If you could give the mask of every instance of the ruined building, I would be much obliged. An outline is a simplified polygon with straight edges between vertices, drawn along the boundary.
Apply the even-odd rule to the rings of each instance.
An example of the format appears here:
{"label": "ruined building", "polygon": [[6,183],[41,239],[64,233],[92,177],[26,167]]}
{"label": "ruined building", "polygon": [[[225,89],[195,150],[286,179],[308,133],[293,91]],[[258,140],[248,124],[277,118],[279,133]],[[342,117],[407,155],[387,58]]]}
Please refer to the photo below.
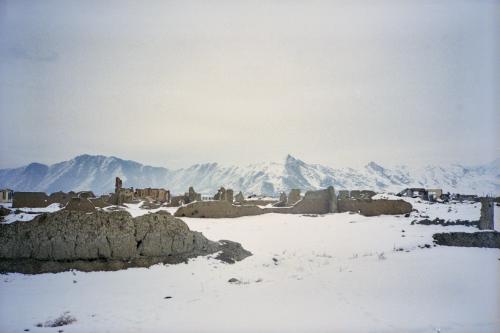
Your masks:
{"label": "ruined building", "polygon": [[197,201],[201,201],[202,199],[201,194],[196,192],[192,186],[188,188],[188,192],[184,193],[184,195],[175,196],[171,197],[169,206],[173,207],[177,207],[179,206]]}
{"label": "ruined building", "polygon": [[283,207],[287,206],[287,200],[288,202],[287,196],[285,192],[282,192],[280,195],[279,201],[276,203],[272,205],[275,207]]}
{"label": "ruined building", "polygon": [[[336,193],[333,187],[329,187],[326,189],[306,192],[303,198],[300,195],[300,190],[292,190],[286,201],[287,205],[283,205],[275,202],[274,206],[260,206],[248,199],[244,204],[234,204],[224,200],[226,190],[221,187],[216,196],[217,200],[191,203],[182,207],[176,211],[175,216],[181,216],[204,218],[230,218],[243,216],[258,215],[268,213],[297,214],[322,214],[348,212],[352,212],[367,216],[373,216],[385,214],[396,215],[407,214],[411,212],[412,208],[411,204],[402,200],[372,200],[373,192],[367,191],[341,192],[342,196],[337,197]],[[296,201],[293,205],[289,205],[288,202]],[[285,196],[281,195],[281,200],[285,201]]]}
{"label": "ruined building", "polygon": [[170,191],[164,189],[156,188],[148,188],[140,189],[138,188],[134,190],[133,188],[123,188],[122,184],[122,180],[118,177],[116,177],[115,182],[115,193],[111,195],[111,200],[113,204],[119,205],[125,203],[130,203],[135,200],[139,200],[156,201],[163,203],[169,202],[171,198],[170,195]]}
{"label": "ruined building", "polygon": [[0,202],[11,202],[12,200],[13,195],[13,191],[9,189],[4,189],[0,190]]}
{"label": "ruined building", "polygon": [[[196,192],[192,186],[188,188],[187,199],[186,198],[185,203],[190,203],[196,201],[201,201],[201,194]],[[186,197],[186,194],[185,195]]]}
{"label": "ruined building", "polygon": [[156,201],[164,203],[165,202],[169,202],[170,200],[170,191],[164,189],[152,188],[146,188],[144,189],[136,189],[134,194],[137,199],[143,199]]}
{"label": "ruined building", "polygon": [[235,202],[239,203],[243,203],[245,199],[243,193],[240,191],[235,197]]}
{"label": "ruined building", "polygon": [[371,198],[377,193],[369,190],[352,190],[354,191],[341,190],[339,193],[337,203],[339,212],[349,212],[358,213],[365,216],[392,215],[406,214],[411,212],[412,208],[411,204],[403,200],[389,200],[383,199],[375,200]]}
{"label": "ruined building", "polygon": [[21,208],[26,207],[31,208],[48,207],[51,203],[47,194],[43,192],[18,192],[14,192],[12,206],[14,208]]}
{"label": "ruined building", "polygon": [[119,177],[115,177],[115,193],[110,196],[110,203],[116,205],[121,205],[125,203],[129,203],[133,202],[135,198],[134,196],[134,192],[133,188],[123,188],[122,185],[122,181]]}
{"label": "ruined building", "polygon": [[235,205],[231,202],[227,201],[227,191],[222,188],[219,190],[217,196],[218,200],[192,203],[182,207],[176,211],[175,216],[183,217],[214,218],[230,218],[244,216],[258,215],[268,213],[301,214],[321,214],[334,213],[338,211],[337,206],[337,200],[333,186],[326,189],[315,191],[308,191],[305,195],[303,199],[298,201],[295,205],[288,207],[267,207],[263,208],[253,204]]}
{"label": "ruined building", "polygon": [[292,189],[289,194],[287,200],[287,206],[291,206],[298,202],[301,198],[300,189]]}
{"label": "ruined building", "polygon": [[221,187],[215,195],[214,198],[214,200],[218,200],[227,201],[232,203],[233,201],[233,195],[234,193],[232,189],[227,189],[227,190],[223,187]]}

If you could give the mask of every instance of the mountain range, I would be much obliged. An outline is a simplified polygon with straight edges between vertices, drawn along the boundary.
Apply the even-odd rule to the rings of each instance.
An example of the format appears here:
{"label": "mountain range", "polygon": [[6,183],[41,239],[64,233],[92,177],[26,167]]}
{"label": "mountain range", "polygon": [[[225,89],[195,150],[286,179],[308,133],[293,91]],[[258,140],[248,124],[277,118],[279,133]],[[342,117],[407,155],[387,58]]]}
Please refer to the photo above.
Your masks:
{"label": "mountain range", "polygon": [[112,192],[114,188],[114,178],[119,175],[126,187],[163,187],[175,194],[185,193],[189,186],[193,186],[198,192],[209,195],[214,193],[221,186],[250,194],[259,194],[273,196],[296,187],[305,190],[324,188],[331,185],[338,189],[370,189],[379,192],[397,192],[407,187],[441,188],[445,191],[467,194],[492,195],[500,195],[500,158],[490,163],[473,167],[468,167],[456,164],[445,167],[441,166],[428,166],[420,168],[412,168],[405,166],[386,168],[374,162],[370,162],[362,168],[334,168],[317,164],[309,164],[288,154],[282,162],[268,162],[242,166],[223,166],[216,163],[196,164],[189,167],[175,170],[162,167],[147,166],[137,162],[114,157],[95,155],[80,155],[70,160],[50,165],[32,163],[23,167],[0,170],[0,188],[8,188],[18,191],[42,191],[46,192],[91,190],[98,194]]}

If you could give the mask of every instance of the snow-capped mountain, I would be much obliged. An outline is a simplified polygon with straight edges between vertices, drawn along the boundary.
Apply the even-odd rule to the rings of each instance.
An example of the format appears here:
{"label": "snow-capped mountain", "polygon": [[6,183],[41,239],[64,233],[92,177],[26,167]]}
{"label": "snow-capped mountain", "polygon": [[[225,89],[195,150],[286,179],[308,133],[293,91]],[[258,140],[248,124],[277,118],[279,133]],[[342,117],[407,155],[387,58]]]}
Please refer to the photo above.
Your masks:
{"label": "snow-capped mountain", "polygon": [[149,187],[167,184],[168,169],[146,166],[139,163],[112,157],[85,155],[80,155],[73,159],[48,166],[43,164],[33,163],[20,168],[0,170],[0,187],[21,191],[44,191],[50,193],[58,191],[71,191],[92,190],[99,194],[114,191],[115,176],[123,177],[126,186],[134,186]]}
{"label": "snow-capped mountain", "polygon": [[121,177],[126,187],[162,187],[170,189],[174,193],[184,193],[190,186],[194,186],[197,191],[206,194],[214,194],[220,185],[250,194],[276,195],[282,191],[288,191],[293,188],[305,190],[322,188],[332,185],[337,189],[371,189],[376,191],[395,192],[407,187],[441,188],[445,191],[484,195],[500,195],[500,158],[491,163],[475,167],[466,167],[456,164],[448,167],[428,166],[421,168],[412,168],[401,166],[390,169],[373,162],[360,169],[346,168],[333,168],[317,164],[309,164],[289,155],[281,162],[273,162],[254,164],[246,166],[222,166],[216,163],[197,164],[187,168],[173,170],[160,167],[145,166],[139,163],[114,157],[82,155],[71,160],[49,165],[34,163],[18,168],[0,170],[0,188],[9,188],[20,191],[42,191],[46,192],[92,190],[96,193],[105,193],[113,191],[115,176]]}

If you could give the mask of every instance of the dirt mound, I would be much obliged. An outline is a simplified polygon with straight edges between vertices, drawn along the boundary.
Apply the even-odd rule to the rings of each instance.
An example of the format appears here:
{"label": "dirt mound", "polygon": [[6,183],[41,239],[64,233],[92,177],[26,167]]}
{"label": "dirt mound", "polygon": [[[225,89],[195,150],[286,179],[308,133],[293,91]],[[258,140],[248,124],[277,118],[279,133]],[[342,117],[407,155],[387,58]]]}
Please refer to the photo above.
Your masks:
{"label": "dirt mound", "polygon": [[30,222],[17,222],[0,226],[0,271],[30,273],[57,272],[73,269],[85,271],[106,270],[116,270],[131,267],[146,267],[158,263],[178,263],[194,257],[222,251],[221,258],[228,262],[240,260],[250,255],[239,243],[210,241],[198,232],[191,231],[183,221],[173,217],[168,212],[160,212],[133,218],[128,212],[120,211],[109,212],[97,211],[90,213],[79,211],[62,210],[51,214],[42,214]]}
{"label": "dirt mound", "polygon": [[95,211],[95,207],[94,205],[88,198],[84,197],[72,197],[64,209],[67,210],[76,211],[87,212],[91,212]]}

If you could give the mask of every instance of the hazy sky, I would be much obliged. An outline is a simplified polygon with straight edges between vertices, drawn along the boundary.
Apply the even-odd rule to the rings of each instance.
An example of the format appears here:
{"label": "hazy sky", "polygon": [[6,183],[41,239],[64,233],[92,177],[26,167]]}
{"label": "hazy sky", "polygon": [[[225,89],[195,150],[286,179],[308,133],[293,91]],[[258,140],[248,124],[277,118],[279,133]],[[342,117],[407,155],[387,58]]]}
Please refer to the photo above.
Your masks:
{"label": "hazy sky", "polygon": [[288,152],[306,161],[337,166],[358,166],[372,160],[384,164],[481,163],[500,157],[500,1],[469,0],[315,1],[0,1],[0,167],[16,167],[32,161],[51,163],[71,158],[81,153],[113,155],[150,164],[177,168],[200,162],[216,161],[225,164],[241,164],[269,160],[281,160]]}

